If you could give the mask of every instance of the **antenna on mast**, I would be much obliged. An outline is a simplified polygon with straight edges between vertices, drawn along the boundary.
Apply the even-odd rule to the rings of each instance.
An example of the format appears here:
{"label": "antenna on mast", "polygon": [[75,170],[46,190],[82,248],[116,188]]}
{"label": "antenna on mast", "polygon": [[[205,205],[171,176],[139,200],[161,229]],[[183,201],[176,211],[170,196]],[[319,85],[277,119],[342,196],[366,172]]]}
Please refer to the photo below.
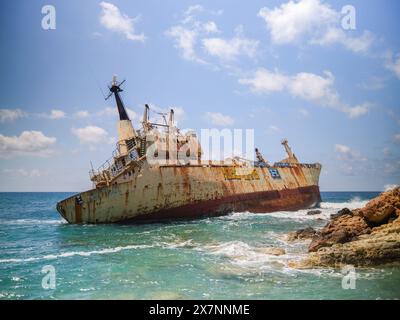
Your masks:
{"label": "antenna on mast", "polygon": [[121,98],[120,97],[119,93],[123,91],[120,87],[126,81],[124,80],[119,83],[115,74],[112,78],[111,86],[108,87],[110,92],[108,96],[104,99],[106,100],[108,99],[114,94],[117,106],[120,119],[121,120],[130,120]]}

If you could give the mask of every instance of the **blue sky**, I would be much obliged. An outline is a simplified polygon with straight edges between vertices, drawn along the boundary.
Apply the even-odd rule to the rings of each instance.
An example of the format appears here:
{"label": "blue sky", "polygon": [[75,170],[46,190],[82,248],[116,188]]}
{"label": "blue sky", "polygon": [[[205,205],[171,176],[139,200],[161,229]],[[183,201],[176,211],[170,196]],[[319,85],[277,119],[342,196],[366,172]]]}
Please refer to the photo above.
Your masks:
{"label": "blue sky", "polygon": [[[286,137],[301,162],[322,162],[323,168],[320,183],[322,190],[383,190],[386,186],[400,182],[400,60],[400,3],[396,1],[332,1],[312,0],[290,1],[105,1],[25,1],[1,2],[1,24],[0,167],[0,191],[80,191],[91,187],[88,175],[91,160],[96,168],[110,157],[115,145],[117,117],[113,100],[104,101],[100,88],[104,91],[113,74],[127,80],[122,97],[137,126],[145,102],[160,108],[176,107],[180,127],[198,130],[202,128],[254,128],[256,144],[271,163],[285,157],[279,140]],[[53,5],[56,11],[56,30],[44,30],[41,25],[44,16],[41,12],[43,5]],[[342,28],[342,8],[345,4],[355,7],[356,30]]]}

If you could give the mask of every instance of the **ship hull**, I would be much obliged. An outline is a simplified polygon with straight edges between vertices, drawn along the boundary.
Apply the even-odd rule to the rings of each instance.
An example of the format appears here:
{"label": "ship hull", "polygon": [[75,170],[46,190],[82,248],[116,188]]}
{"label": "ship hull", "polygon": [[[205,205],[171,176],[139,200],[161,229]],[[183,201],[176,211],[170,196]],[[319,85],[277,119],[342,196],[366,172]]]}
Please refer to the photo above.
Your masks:
{"label": "ship hull", "polygon": [[321,168],[319,164],[305,165],[299,164],[288,167],[273,168],[279,175],[272,174],[269,168],[238,168],[231,166],[166,166],[154,168],[147,167],[127,181],[97,189],[90,190],[64,200],[57,204],[57,209],[64,218],[71,223],[101,223],[158,221],[176,219],[190,219],[208,216],[216,216],[245,211],[256,213],[261,213],[279,211],[292,211],[314,207],[321,201],[318,183]]}
{"label": "ship hull", "polygon": [[309,187],[303,187],[295,189],[289,189],[278,191],[269,191],[235,195],[215,200],[201,201],[203,202],[189,204],[174,208],[164,209],[143,215],[137,216],[125,222],[155,222],[164,220],[187,219],[193,219],[201,217],[222,216],[234,212],[238,212],[265,213],[279,211],[295,211],[307,208],[311,208],[317,206],[321,200],[319,189],[316,185]]}

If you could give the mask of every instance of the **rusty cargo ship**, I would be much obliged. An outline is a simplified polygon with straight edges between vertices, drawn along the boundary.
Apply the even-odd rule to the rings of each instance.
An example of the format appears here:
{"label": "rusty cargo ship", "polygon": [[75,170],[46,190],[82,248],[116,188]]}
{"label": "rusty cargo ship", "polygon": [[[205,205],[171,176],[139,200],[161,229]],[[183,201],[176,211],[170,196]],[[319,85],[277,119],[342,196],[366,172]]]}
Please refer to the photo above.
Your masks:
{"label": "rusty cargo ship", "polygon": [[202,151],[196,133],[190,130],[184,134],[175,126],[173,109],[168,114],[163,114],[164,123],[151,122],[149,116],[149,106],[145,105],[141,130],[135,130],[120,96],[121,86],[114,77],[111,84],[109,97],[114,95],[119,116],[117,146],[111,158],[96,170],[92,169],[90,173],[93,189],[75,195],[57,203],[57,209],[61,216],[70,223],[86,223],[90,224],[103,223],[153,221],[223,215],[228,213],[246,211],[254,213],[261,213],[277,211],[292,211],[317,206],[321,200],[318,183],[321,167],[319,163],[300,163],[289,146],[287,140],[281,141],[287,154],[287,158],[273,164],[268,163],[256,148],[256,161],[235,157],[221,161],[202,160]]}

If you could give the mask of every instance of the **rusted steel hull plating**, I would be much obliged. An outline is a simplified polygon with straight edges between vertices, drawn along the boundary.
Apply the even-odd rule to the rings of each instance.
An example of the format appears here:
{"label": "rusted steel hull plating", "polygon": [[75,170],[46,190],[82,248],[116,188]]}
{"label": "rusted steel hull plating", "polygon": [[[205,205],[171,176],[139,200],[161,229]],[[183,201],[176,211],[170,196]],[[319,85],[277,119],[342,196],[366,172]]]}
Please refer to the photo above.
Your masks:
{"label": "rusted steel hull plating", "polygon": [[146,164],[127,181],[87,191],[64,200],[57,204],[57,209],[64,218],[71,223],[100,223],[154,221],[182,218],[193,218],[222,215],[232,212],[238,212],[247,211],[257,213],[280,211],[291,211],[308,208],[318,205],[321,200],[318,184],[321,168],[321,164],[303,164],[297,163],[286,167],[274,166],[270,168],[264,167],[238,168],[234,166],[201,165],[195,166],[158,166],[152,167]]}

